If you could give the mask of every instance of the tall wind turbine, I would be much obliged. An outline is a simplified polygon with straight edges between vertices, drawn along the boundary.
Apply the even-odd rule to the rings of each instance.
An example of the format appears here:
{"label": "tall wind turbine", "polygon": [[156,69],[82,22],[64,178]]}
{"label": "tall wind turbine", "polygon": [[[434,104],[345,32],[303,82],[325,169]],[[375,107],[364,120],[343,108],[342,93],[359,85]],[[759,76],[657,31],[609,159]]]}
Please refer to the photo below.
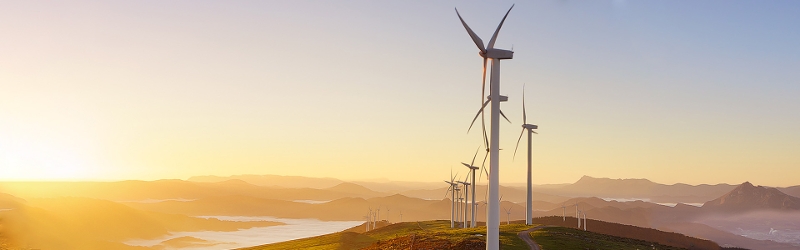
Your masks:
{"label": "tall wind turbine", "polygon": [[474,164],[478,151],[481,148],[479,147],[474,156],[470,165],[463,162],[462,163],[462,164],[470,169],[470,173],[472,177],[472,202],[470,206],[471,214],[471,227],[475,227],[476,226],[475,217],[476,214],[475,209],[475,193],[476,195],[475,189],[477,185],[476,186],[475,170],[479,169],[478,167],[474,166]]}
{"label": "tall wind turbine", "polygon": [[532,160],[532,134],[538,134],[534,129],[538,129],[538,126],[533,124],[527,124],[527,117],[525,108],[525,104],[524,85],[523,86],[523,121],[522,130],[518,139],[515,150],[514,155],[514,159],[516,154],[520,141],[523,135],[526,130],[528,131],[528,141],[527,174],[527,188],[526,211],[526,225],[531,225],[532,223]]}
{"label": "tall wind turbine", "polygon": [[473,41],[480,50],[479,54],[483,59],[483,83],[481,97],[481,105],[484,101],[485,91],[485,77],[487,60],[491,58],[492,66],[490,85],[491,119],[491,141],[489,146],[490,150],[490,159],[489,201],[487,221],[487,233],[486,244],[487,250],[499,250],[499,215],[500,209],[498,197],[499,195],[499,115],[501,98],[500,94],[500,60],[509,59],[513,59],[513,51],[494,48],[497,36],[505,20],[513,7],[513,4],[501,21],[486,47],[484,47],[483,41],[479,38],[465,22],[456,9],[457,15]]}
{"label": "tall wind turbine", "polygon": [[563,203],[562,204],[562,211],[563,209],[562,214],[562,218],[565,223],[565,207]]}

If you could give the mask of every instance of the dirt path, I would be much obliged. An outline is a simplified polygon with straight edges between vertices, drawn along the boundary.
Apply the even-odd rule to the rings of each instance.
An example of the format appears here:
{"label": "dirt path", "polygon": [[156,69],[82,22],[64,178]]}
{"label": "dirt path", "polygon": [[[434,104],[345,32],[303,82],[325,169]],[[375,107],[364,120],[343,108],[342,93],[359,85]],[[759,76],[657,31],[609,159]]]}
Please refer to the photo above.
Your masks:
{"label": "dirt path", "polygon": [[544,226],[538,226],[528,230],[519,232],[518,237],[520,238],[528,244],[530,249],[533,250],[541,250],[540,246],[530,237],[530,233],[537,230],[546,227]]}

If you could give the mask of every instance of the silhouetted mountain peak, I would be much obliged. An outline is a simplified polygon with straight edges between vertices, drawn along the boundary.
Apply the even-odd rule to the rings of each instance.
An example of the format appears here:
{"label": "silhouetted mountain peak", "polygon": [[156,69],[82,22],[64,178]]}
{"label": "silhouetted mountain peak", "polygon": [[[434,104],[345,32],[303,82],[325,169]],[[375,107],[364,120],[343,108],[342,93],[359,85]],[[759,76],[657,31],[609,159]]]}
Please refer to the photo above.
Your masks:
{"label": "silhouetted mountain peak", "polygon": [[775,188],[760,186],[755,186],[749,182],[744,182],[726,194],[714,200],[707,202],[703,205],[703,209],[708,209],[716,211],[731,212],[741,212],[755,210],[800,210],[800,198],[794,197],[786,194]]}
{"label": "silhouetted mountain peak", "polygon": [[370,194],[375,192],[363,186],[357,184],[346,182],[344,182],[329,188],[327,190],[342,192],[346,193],[363,194]]}

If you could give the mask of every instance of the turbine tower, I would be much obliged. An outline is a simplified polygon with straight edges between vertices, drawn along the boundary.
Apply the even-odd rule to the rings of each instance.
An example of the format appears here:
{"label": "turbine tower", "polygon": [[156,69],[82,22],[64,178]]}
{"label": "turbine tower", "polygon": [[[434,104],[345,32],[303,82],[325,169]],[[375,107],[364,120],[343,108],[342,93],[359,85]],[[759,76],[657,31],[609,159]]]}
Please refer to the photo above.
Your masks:
{"label": "turbine tower", "polygon": [[481,104],[484,102],[485,78],[487,60],[491,59],[492,63],[492,67],[490,83],[491,119],[491,141],[489,146],[490,154],[489,198],[489,202],[487,219],[486,250],[499,250],[499,215],[500,209],[498,197],[499,193],[499,125],[500,101],[504,98],[499,95],[500,90],[500,60],[513,58],[513,51],[494,48],[497,36],[505,20],[513,7],[513,4],[501,21],[486,47],[484,47],[483,41],[479,38],[465,22],[456,9],[456,13],[469,35],[480,51],[479,55],[483,58],[483,82],[481,98]]}
{"label": "turbine tower", "polygon": [[523,87],[523,121],[522,130],[518,139],[515,150],[514,155],[514,159],[516,154],[520,141],[523,135],[526,130],[528,131],[528,152],[527,163],[527,188],[526,211],[526,225],[531,225],[532,223],[532,160],[532,134],[538,134],[534,129],[538,129],[538,126],[533,124],[527,124],[525,105],[524,84]]}
{"label": "turbine tower", "polygon": [[510,219],[511,209],[513,209],[513,207],[509,207],[506,211],[507,215],[507,225],[510,224]]}
{"label": "turbine tower", "polygon": [[[465,180],[465,181],[459,181],[460,184],[464,185],[464,190],[465,194],[463,210],[463,216],[464,221],[463,228],[467,228],[468,226],[467,221],[468,223],[468,216],[469,190],[469,186],[472,184],[466,181],[469,177],[469,174]],[[474,193],[473,196],[474,198]]]}
{"label": "turbine tower", "polygon": [[586,215],[585,213],[581,213],[583,214],[583,218],[584,222],[583,223],[584,231],[585,231],[587,230],[586,225]]}
{"label": "turbine tower", "polygon": [[463,162],[461,163],[465,166],[470,169],[469,175],[470,173],[472,177],[472,202],[470,206],[471,214],[471,226],[469,227],[475,227],[476,225],[475,218],[476,214],[475,209],[475,193],[476,195],[475,189],[477,185],[476,186],[475,170],[479,169],[478,167],[474,166],[474,163],[478,152],[480,148],[481,147],[479,147],[474,156],[470,165]]}
{"label": "turbine tower", "polygon": [[450,181],[443,181],[446,183],[450,184],[450,186],[446,192],[444,197],[447,197],[448,190],[451,194],[451,200],[452,198],[451,205],[451,228],[455,228],[455,220],[454,222],[455,216],[455,207],[456,203],[455,202],[456,198],[455,196],[458,184],[454,181],[455,179],[452,174],[452,169],[451,172],[451,177]]}

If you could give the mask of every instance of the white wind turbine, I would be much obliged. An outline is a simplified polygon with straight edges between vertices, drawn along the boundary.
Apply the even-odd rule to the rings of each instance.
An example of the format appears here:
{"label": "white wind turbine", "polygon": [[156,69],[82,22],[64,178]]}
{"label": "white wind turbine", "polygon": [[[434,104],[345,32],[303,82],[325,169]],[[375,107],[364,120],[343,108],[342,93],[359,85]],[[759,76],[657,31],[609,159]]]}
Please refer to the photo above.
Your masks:
{"label": "white wind turbine", "polygon": [[511,209],[513,209],[513,207],[508,207],[510,208],[506,209],[507,217],[507,225],[510,224],[510,219]]}
{"label": "white wind turbine", "polygon": [[490,160],[489,201],[487,221],[487,233],[486,244],[487,250],[499,250],[499,214],[500,210],[498,197],[499,193],[499,123],[500,104],[501,99],[508,99],[500,96],[500,60],[513,58],[513,51],[498,49],[494,48],[498,33],[508,15],[513,7],[513,4],[501,21],[486,47],[484,47],[483,41],[478,37],[466,23],[456,9],[457,15],[473,41],[478,47],[480,51],[479,55],[483,58],[483,82],[481,98],[481,103],[484,103],[486,63],[489,58],[492,62],[492,67],[490,83],[491,121],[491,141],[489,146],[490,150]]}
{"label": "white wind turbine", "polygon": [[[452,198],[451,205],[451,228],[455,228],[455,216],[456,210],[455,212],[456,205],[455,200],[456,202],[456,193],[458,185],[459,184],[455,182],[455,178],[452,174],[452,169],[451,172],[451,177],[450,181],[444,181],[444,182],[449,184],[450,186],[446,192],[445,197],[447,197],[448,190],[451,194],[451,200]],[[457,178],[457,173],[456,176]]]}
{"label": "white wind turbine", "polygon": [[470,169],[469,175],[470,174],[471,174],[472,180],[472,202],[470,206],[469,205],[471,212],[471,227],[475,227],[476,226],[475,217],[476,214],[475,209],[475,193],[476,195],[475,188],[477,185],[476,186],[475,170],[479,169],[478,167],[474,166],[474,164],[478,151],[481,148],[479,147],[474,156],[470,165],[463,162],[462,163],[462,164]]}
{"label": "white wind turbine", "polygon": [[387,219],[387,223],[390,224],[391,224],[390,221],[390,208],[387,207],[386,211]]}
{"label": "white wind turbine", "polygon": [[584,230],[585,231],[587,230],[586,223],[586,213],[583,213],[582,211],[583,216],[583,220],[584,220],[583,224]]}
{"label": "white wind turbine", "polygon": [[534,129],[538,129],[538,126],[533,124],[527,124],[527,118],[526,114],[525,105],[524,84],[523,87],[523,121],[522,130],[518,139],[515,150],[513,159],[514,159],[520,142],[523,135],[526,130],[528,131],[528,136],[527,179],[527,188],[526,211],[526,225],[531,225],[532,223],[532,160],[532,134],[538,134]]}
{"label": "white wind turbine", "polygon": [[562,214],[562,218],[565,223],[565,208],[566,208],[564,204],[562,202],[562,211],[563,209]]}
{"label": "white wind turbine", "polygon": [[368,227],[365,230],[364,228],[364,232],[369,232],[369,222],[370,224],[369,214],[366,215],[368,216],[364,216],[364,219],[368,219],[366,220],[368,221],[363,224]]}
{"label": "white wind turbine", "polygon": [[[457,182],[463,185],[464,185],[465,199],[464,197],[463,215],[464,215],[463,219],[464,225],[463,223],[463,228],[467,228],[468,226],[467,221],[468,223],[468,215],[469,191],[469,187],[472,183],[466,182],[466,179],[468,179],[469,175],[465,179],[465,181],[459,181]],[[473,196],[474,198],[474,194],[473,192]]]}
{"label": "white wind turbine", "polygon": [[400,216],[399,222],[402,223],[403,222],[402,217],[402,210],[400,210],[399,213],[399,218]]}

